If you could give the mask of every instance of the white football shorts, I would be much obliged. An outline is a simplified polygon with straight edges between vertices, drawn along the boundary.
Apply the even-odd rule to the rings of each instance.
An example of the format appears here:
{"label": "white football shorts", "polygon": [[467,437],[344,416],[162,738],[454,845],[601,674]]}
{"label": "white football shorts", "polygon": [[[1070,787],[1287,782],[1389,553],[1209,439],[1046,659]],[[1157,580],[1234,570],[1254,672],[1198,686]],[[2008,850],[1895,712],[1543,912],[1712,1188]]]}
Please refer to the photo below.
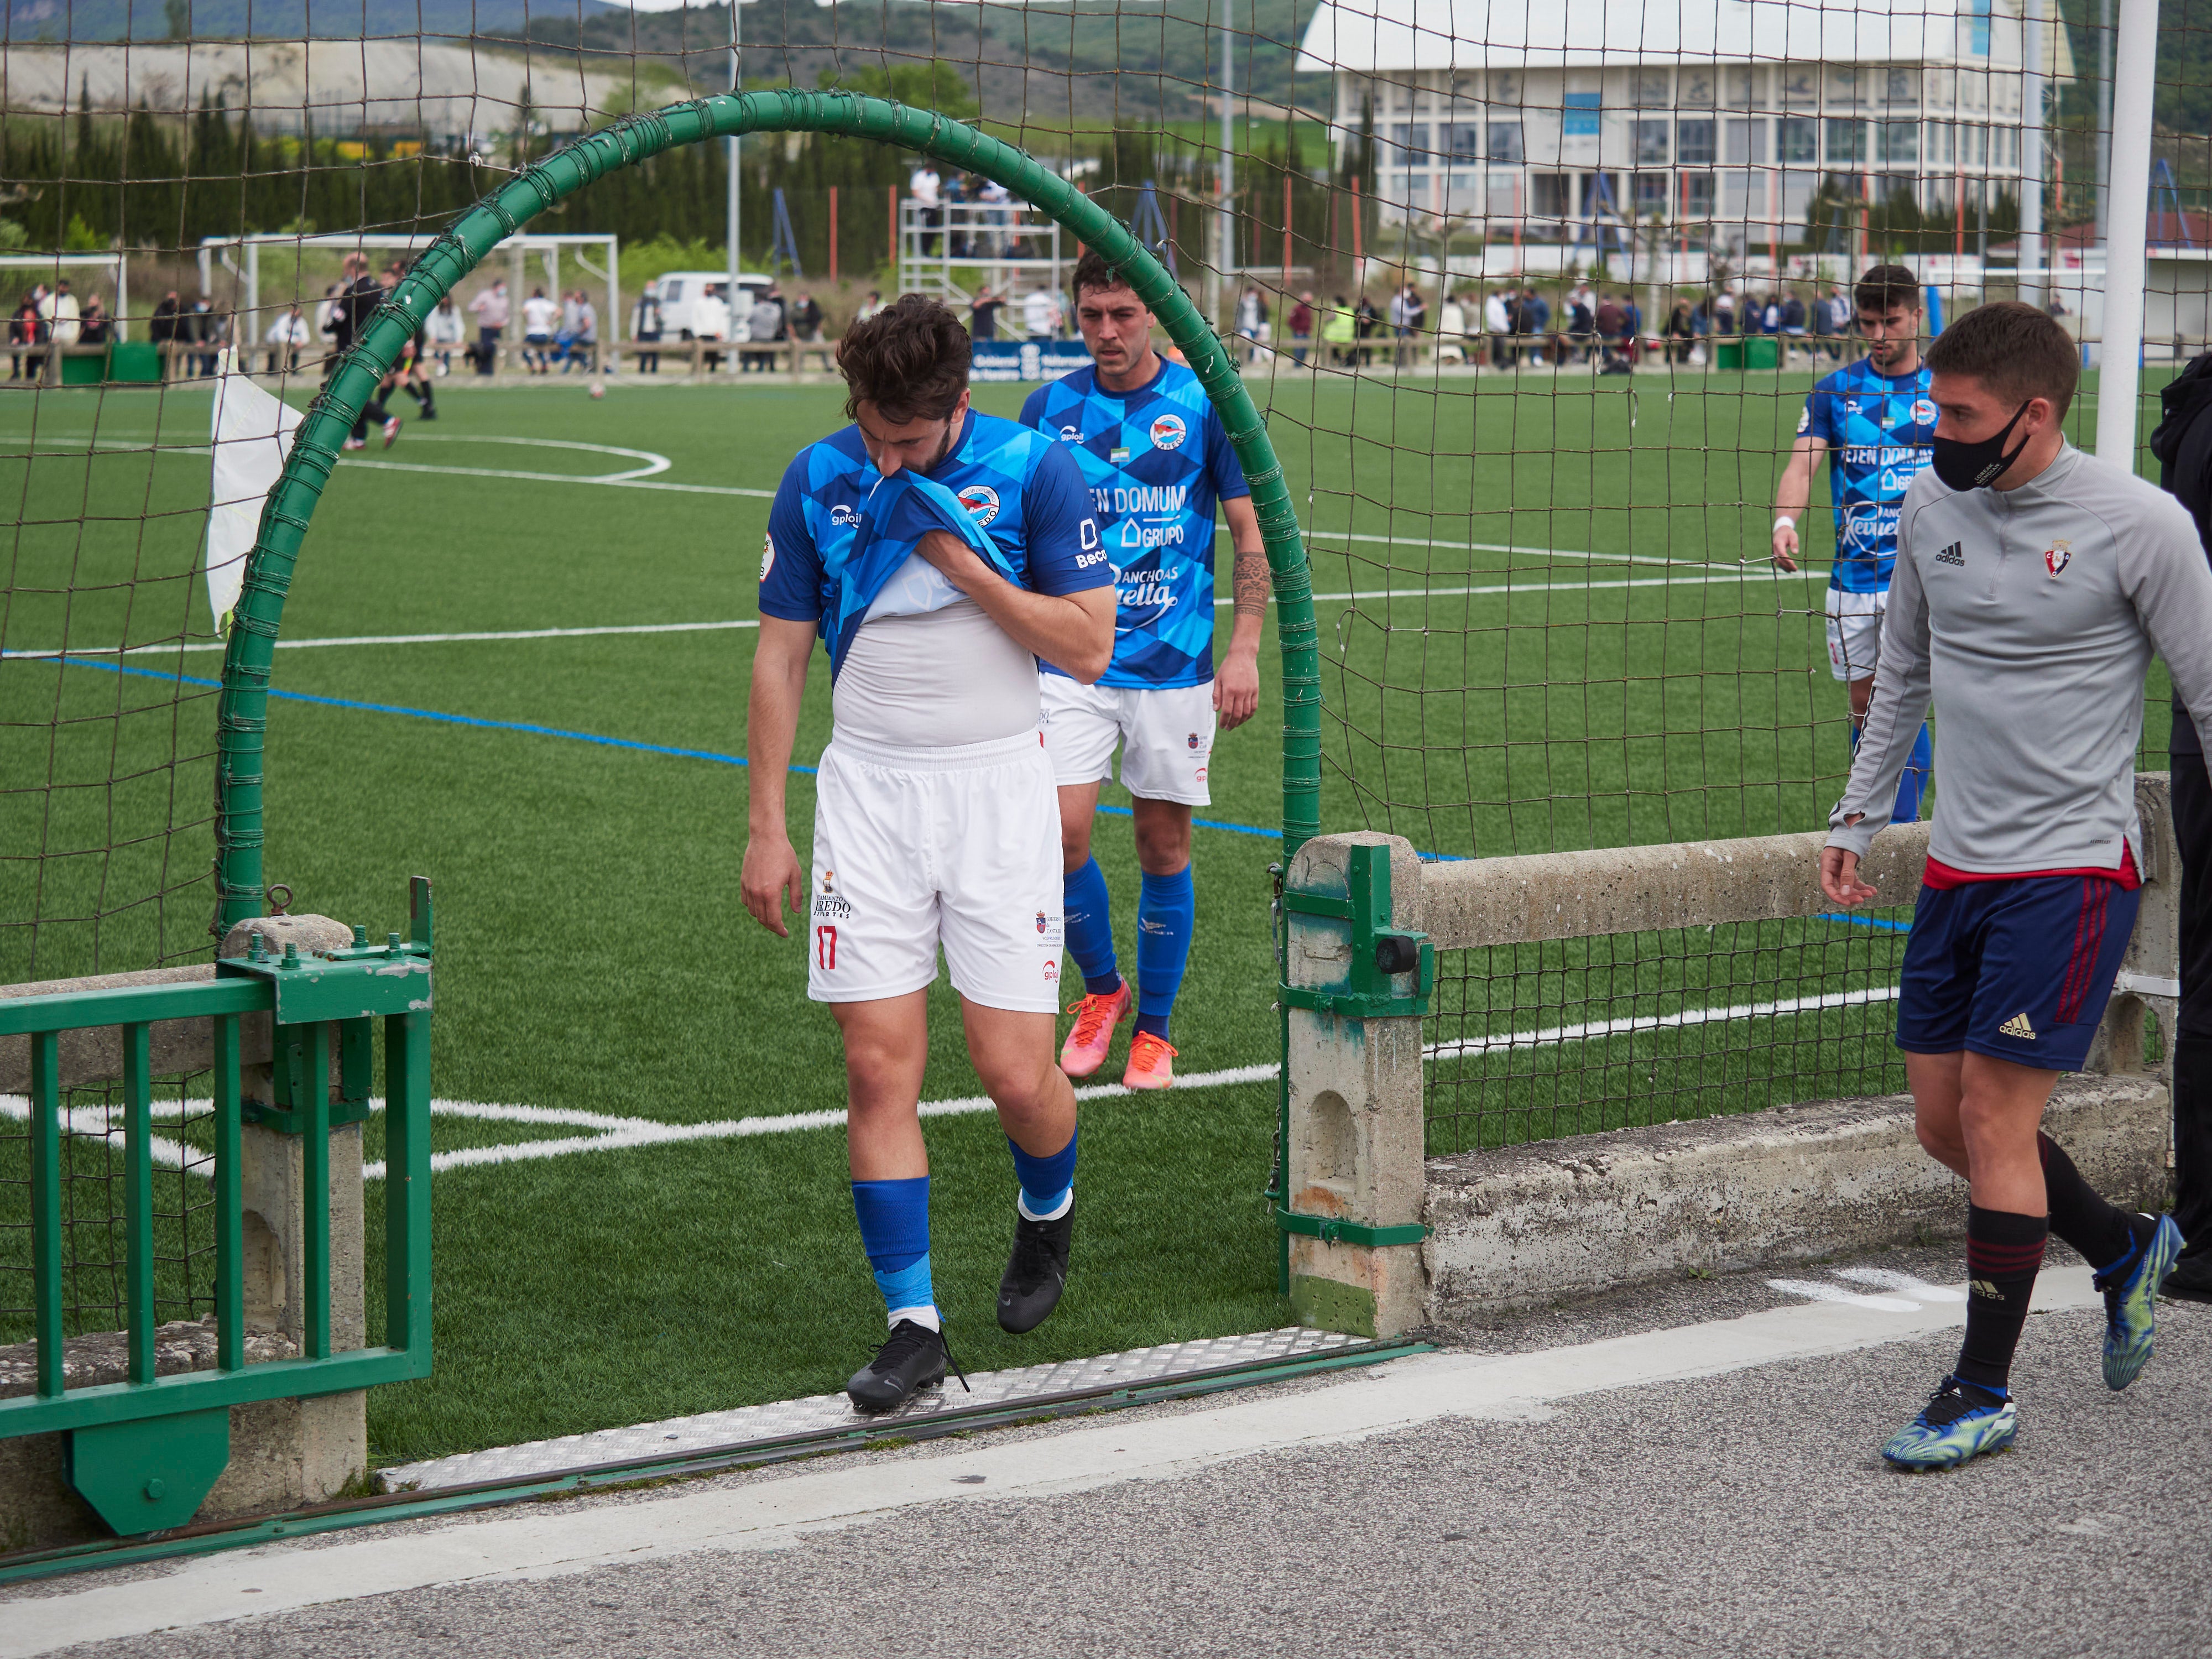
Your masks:
{"label": "white football shorts", "polygon": [[890,999],[934,983],[940,944],[957,992],[981,1006],[1014,1011],[1058,1013],[1063,927],[1060,822],[1052,769],[1036,732],[957,747],[889,751],[834,734],[819,763],[808,911],[809,998],[830,1003]]}
{"label": "white football shorts", "polygon": [[1065,787],[1097,782],[1111,778],[1113,751],[1121,745],[1121,782],[1135,797],[1201,806],[1211,805],[1207,777],[1216,721],[1211,683],[1185,688],[1146,689],[1085,685],[1060,674],[1042,674],[1042,726],[1056,783]]}
{"label": "white football shorts", "polygon": [[1887,600],[1887,592],[1851,592],[1831,587],[1827,590],[1825,605],[1826,631],[1832,676],[1838,681],[1851,682],[1867,678],[1874,675]]}

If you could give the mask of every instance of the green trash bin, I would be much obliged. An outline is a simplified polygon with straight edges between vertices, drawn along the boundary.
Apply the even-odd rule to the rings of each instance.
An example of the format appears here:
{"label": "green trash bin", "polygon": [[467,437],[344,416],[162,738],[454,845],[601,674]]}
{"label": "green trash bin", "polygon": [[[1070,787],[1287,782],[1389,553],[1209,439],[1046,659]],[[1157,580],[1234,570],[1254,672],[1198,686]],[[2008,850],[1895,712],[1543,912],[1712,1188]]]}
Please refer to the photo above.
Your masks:
{"label": "green trash bin", "polygon": [[62,355],[59,361],[59,383],[64,386],[97,386],[105,379],[106,359],[100,355]]}
{"label": "green trash bin", "polygon": [[158,384],[161,377],[161,365],[158,348],[152,342],[125,342],[111,344],[106,364],[106,378],[109,381]]}
{"label": "green trash bin", "polygon": [[1721,339],[1715,342],[1714,360],[1716,368],[1722,369],[1741,370],[1745,368],[1745,341],[1740,339]]}

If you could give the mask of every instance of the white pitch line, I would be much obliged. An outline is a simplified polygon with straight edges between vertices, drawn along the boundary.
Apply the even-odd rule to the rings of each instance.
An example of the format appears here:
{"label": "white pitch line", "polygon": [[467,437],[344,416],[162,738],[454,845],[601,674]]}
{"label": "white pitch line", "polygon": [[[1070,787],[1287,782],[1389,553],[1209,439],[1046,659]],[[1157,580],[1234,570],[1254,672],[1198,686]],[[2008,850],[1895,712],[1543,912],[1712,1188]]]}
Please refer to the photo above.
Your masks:
{"label": "white pitch line", "polygon": [[[1285,1398],[1252,1398],[1051,1428],[1043,1442],[989,1437],[921,1459],[842,1458],[799,1466],[775,1480],[683,1485],[624,1504],[512,1506],[480,1515],[259,1547],[178,1562],[159,1575],[134,1580],[90,1575],[76,1587],[10,1599],[0,1630],[0,1659],[28,1659],[59,1650],[454,1585],[514,1584],[613,1565],[782,1548],[830,1530],[891,1522],[928,1505],[985,1504],[1113,1489],[1133,1481],[1172,1480],[1262,1454],[1305,1455],[1444,1420],[1540,1424],[1554,1406],[1599,1393],[1737,1375],[1776,1364],[1855,1352],[1958,1329],[1964,1314],[1958,1304],[1877,1307],[1857,1302],[1808,1301],[1690,1325],[1507,1356],[1435,1352],[1389,1362]],[[2038,1279],[2032,1308],[2043,1314],[2100,1306],[2087,1268],[2047,1269]],[[1863,1448],[1838,1446],[1839,1460],[1864,1459]]]}
{"label": "white pitch line", "polygon": [[[279,650],[387,645],[531,640],[545,638],[659,634],[758,629],[757,618],[720,621],[629,624],[506,630],[489,630],[276,640],[275,647]],[[88,647],[58,650],[15,650],[0,653],[0,659],[49,659],[64,656],[131,656],[179,653],[221,653],[228,648],[224,641],[166,641],[132,647]]]}
{"label": "white pitch line", "polygon": [[1766,1003],[1681,1010],[1669,1014],[1637,1015],[1601,1022],[1449,1040],[1424,1046],[1424,1056],[1434,1060],[1458,1059],[1498,1051],[1557,1046],[1567,1043],[1750,1018],[1793,1015],[1835,1008],[1893,1002],[1899,999],[1899,988],[1876,987],[1810,997],[1785,999]]}

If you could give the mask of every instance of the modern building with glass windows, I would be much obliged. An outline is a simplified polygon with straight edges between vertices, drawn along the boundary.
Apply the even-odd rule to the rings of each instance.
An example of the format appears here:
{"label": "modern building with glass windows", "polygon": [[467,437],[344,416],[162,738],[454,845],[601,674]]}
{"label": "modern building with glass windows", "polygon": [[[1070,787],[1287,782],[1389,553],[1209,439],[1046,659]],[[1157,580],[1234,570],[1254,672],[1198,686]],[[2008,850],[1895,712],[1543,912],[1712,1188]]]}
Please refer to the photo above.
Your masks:
{"label": "modern building with glass windows", "polygon": [[[1842,198],[1878,202],[1906,191],[1923,211],[1947,214],[1962,199],[1970,215],[2002,194],[2018,197],[2024,162],[2040,141],[2022,54],[2027,30],[2019,0],[1856,0],[1856,8],[1763,0],[1324,0],[1307,27],[1297,69],[1331,75],[1337,161],[1371,118],[1376,143],[1376,191],[1385,222],[1483,222],[1491,233],[1542,237],[1625,219],[1699,230],[1740,248],[1796,239],[1825,179]],[[2046,3],[2043,73],[2051,85],[2072,76],[2073,64],[2055,3]]]}

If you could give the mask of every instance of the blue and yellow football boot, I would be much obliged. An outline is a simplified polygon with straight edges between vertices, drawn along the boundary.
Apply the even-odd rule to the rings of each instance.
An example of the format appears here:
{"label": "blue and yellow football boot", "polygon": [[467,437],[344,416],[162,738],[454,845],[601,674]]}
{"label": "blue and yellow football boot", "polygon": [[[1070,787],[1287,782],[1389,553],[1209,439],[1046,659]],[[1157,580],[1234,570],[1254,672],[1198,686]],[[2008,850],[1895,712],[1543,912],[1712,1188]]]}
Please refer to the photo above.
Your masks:
{"label": "blue and yellow football boot", "polygon": [[2141,1372],[2154,1351],[2156,1299],[2160,1287],[2186,1243],[2171,1216],[2160,1216],[2149,1240],[2094,1282],[2106,1297],[2108,1320],[2102,1355],[2103,1376],[2107,1387],[2115,1391],[2126,1389]]}
{"label": "blue and yellow football boot", "polygon": [[2011,1444],[2016,1433],[2016,1407],[2012,1399],[1948,1376],[1919,1414],[1881,1448],[1881,1455],[1897,1468],[1910,1470],[1952,1468],[1977,1455]]}

